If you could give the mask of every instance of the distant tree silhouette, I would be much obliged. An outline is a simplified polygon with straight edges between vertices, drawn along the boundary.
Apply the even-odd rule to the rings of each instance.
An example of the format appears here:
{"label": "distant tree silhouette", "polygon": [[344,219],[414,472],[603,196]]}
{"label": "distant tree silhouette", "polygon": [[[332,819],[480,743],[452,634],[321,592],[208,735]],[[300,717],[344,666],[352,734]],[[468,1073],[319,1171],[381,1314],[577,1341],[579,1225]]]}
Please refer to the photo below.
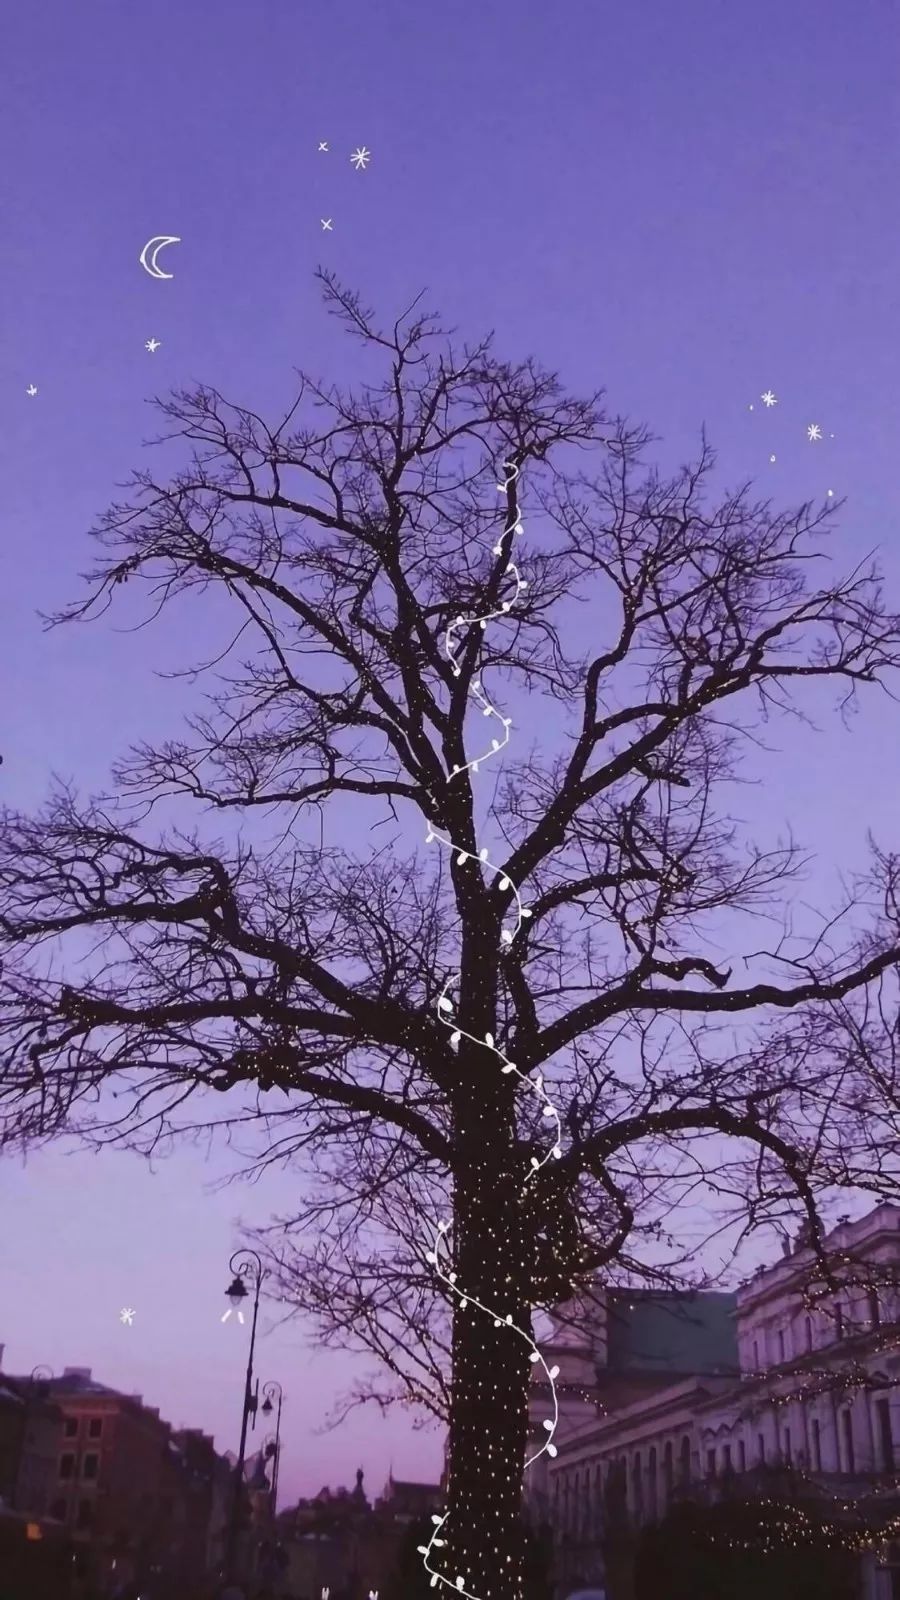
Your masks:
{"label": "distant tree silhouette", "polygon": [[[295,406],[273,426],[206,387],[159,402],[167,434],[191,446],[186,465],[159,480],[144,469],[94,532],[101,554],[84,598],[51,621],[87,616],[142,590],[159,609],[236,624],[198,670],[217,684],[186,738],[135,747],[116,769],[114,796],[83,802],[61,785],[36,817],[6,811],[0,846],[0,1080],[7,1138],[25,1141],[64,1132],[157,1150],[182,1130],[262,1131],[269,1142],[257,1164],[301,1157],[310,1183],[293,1226],[319,1230],[324,1266],[367,1275],[382,1230],[407,1204],[423,1226],[447,1218],[457,1290],[433,1285],[418,1242],[404,1282],[403,1319],[440,1295],[453,1324],[445,1350],[382,1349],[397,1389],[449,1410],[450,1466],[442,1573],[482,1600],[521,1600],[525,1557],[520,1501],[529,1365],[532,1310],[562,1300],[590,1273],[665,1258],[679,1202],[705,1192],[751,1227],[800,1210],[821,1252],[820,1191],[835,1183],[894,1193],[895,1175],[873,1130],[892,1115],[892,1086],[869,1055],[835,1047],[840,1012],[894,971],[900,952],[897,858],[879,850],[855,896],[867,913],[760,951],[757,916],[781,913],[803,861],[793,842],[757,847],[728,815],[741,755],[753,756],[756,721],[791,713],[802,690],[833,685],[843,700],[891,677],[900,660],[900,621],[885,608],[874,571],[815,575],[827,509],[777,513],[742,489],[711,503],[711,450],[667,480],[644,467],[648,432],[605,415],[601,396],[573,400],[535,363],[503,364],[487,342],[460,350],[416,307],[383,333],[355,297],[325,276],[325,296],[384,379],[346,394],[304,378]],[[487,716],[477,686],[492,705],[523,689],[550,701],[560,748],[548,759]],[[306,820],[397,818],[395,841],[355,853],[301,835]],[[496,784],[497,871],[483,862],[479,807]],[[438,833],[430,855],[399,849],[399,812]],[[180,825],[187,805],[243,823],[217,842],[207,824]],[[533,1087],[543,1073],[552,1114],[483,1043],[488,1035]],[[377,1330],[400,1302],[384,1279]],[[734,950],[728,965],[711,957],[713,935]],[[161,801],[171,822],[152,826],[148,811]],[[216,1093],[231,1095],[222,1119],[209,1110]],[[449,984],[452,1012],[439,1019],[436,1003]]]}

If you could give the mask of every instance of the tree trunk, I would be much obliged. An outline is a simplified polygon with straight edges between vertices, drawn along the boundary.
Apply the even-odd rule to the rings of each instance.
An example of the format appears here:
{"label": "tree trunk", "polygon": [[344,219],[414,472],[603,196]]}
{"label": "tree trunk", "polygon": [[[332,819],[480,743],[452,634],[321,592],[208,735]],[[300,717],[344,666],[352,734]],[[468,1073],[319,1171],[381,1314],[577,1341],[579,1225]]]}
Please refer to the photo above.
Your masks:
{"label": "tree trunk", "polygon": [[453,1328],[453,1378],[450,1416],[448,1518],[440,1536],[447,1538],[447,1548],[434,1551],[429,1564],[455,1585],[463,1578],[463,1592],[483,1600],[522,1600],[525,1540],[522,1516],[522,1476],[527,1438],[527,1408],[532,1346],[516,1329],[531,1333],[531,1312],[525,1292],[519,1176],[503,1163],[503,1138],[487,1148],[483,1104],[479,1154],[457,1179],[455,1199],[455,1267],[458,1289],[471,1297],[465,1307],[457,1300]]}

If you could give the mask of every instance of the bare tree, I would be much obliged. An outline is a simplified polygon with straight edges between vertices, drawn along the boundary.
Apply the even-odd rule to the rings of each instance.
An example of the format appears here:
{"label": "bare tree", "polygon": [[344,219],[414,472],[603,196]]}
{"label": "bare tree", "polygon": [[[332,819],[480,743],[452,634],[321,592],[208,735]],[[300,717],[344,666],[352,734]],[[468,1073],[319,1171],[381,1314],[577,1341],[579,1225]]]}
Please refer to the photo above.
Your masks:
{"label": "bare tree", "polygon": [[[133,749],[117,770],[114,796],[84,804],[61,788],[36,818],[6,813],[0,855],[2,1090],[8,1136],[27,1140],[70,1128],[151,1145],[204,1121],[204,1090],[236,1091],[234,1120],[262,1113],[276,1155],[366,1149],[365,1177],[449,1195],[448,1262],[437,1274],[452,1307],[449,1513],[428,1558],[442,1585],[485,1600],[521,1596],[520,1500],[534,1308],[562,1300],[585,1273],[615,1261],[678,1202],[702,1195],[740,1206],[747,1226],[800,1208],[820,1245],[819,1194],[832,1183],[854,1184],[873,1169],[865,1141],[841,1142],[849,1106],[878,1089],[861,1063],[814,1047],[816,1019],[895,969],[899,953],[893,857],[875,856],[870,880],[823,926],[759,950],[758,917],[784,906],[803,860],[792,841],[761,850],[728,815],[729,793],[764,721],[793,713],[799,692],[832,683],[845,707],[861,685],[879,685],[900,662],[900,620],[886,610],[871,567],[837,578],[817,547],[828,511],[775,512],[744,488],[711,502],[712,451],[666,480],[642,465],[650,435],[604,413],[601,396],[575,401],[532,362],[504,365],[487,342],[461,350],[415,307],[384,334],[355,298],[326,277],[327,301],[383,371],[383,382],[347,394],[304,377],[295,406],[273,427],[206,387],[159,402],[168,435],[191,444],[190,462],[162,483],[143,470],[94,531],[102,552],[83,599],[51,622],[102,612],[124,587],[147,584],[155,612],[211,593],[234,611],[236,631],[202,671],[216,683],[185,739]],[[352,804],[427,827],[435,869],[390,847],[368,857],[298,841],[305,814]],[[521,688],[550,699],[561,746],[549,759],[514,746],[494,701]],[[157,800],[240,817],[231,840],[147,825]],[[477,811],[489,759],[500,775],[492,809],[506,857],[485,860]],[[713,959],[725,912],[734,960]],[[855,899],[871,903],[863,933],[850,914]],[[874,1179],[886,1193],[896,1169],[883,1161]],[[284,1113],[259,1099],[285,1094]]]}

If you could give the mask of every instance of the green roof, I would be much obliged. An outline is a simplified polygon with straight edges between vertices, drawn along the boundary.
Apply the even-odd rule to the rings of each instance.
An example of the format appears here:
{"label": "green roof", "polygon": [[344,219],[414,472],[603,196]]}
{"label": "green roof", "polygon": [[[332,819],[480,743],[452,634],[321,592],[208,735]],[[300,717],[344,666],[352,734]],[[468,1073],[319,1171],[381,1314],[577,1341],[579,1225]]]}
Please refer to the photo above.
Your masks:
{"label": "green roof", "polygon": [[682,1374],[732,1373],[739,1370],[736,1329],[736,1294],[721,1292],[660,1292],[649,1290],[615,1290],[609,1293],[607,1328],[607,1371],[612,1372],[648,1372]]}

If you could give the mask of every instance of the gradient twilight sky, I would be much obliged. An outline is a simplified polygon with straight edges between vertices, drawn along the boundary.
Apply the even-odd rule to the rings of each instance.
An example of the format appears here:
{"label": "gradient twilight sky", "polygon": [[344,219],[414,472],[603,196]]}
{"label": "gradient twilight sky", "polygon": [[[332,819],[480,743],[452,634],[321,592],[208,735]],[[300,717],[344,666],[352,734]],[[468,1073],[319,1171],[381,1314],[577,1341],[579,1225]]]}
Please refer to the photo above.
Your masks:
{"label": "gradient twilight sky", "polygon": [[[88,551],[85,533],[154,431],[146,396],[199,380],[269,414],[292,394],[294,366],[340,377],[347,359],[311,274],[328,264],[387,320],[418,292],[467,338],[494,328],[502,355],[534,355],[578,391],[606,385],[610,406],[650,422],[667,466],[691,454],[704,421],[730,481],[754,475],[784,504],[831,489],[847,499],[837,546],[849,561],[878,546],[897,595],[900,298],[900,12],[894,0],[830,7],[821,0],[648,0],[513,4],[508,0],[371,0],[140,1],[33,0],[9,10],[4,23],[0,433],[3,442],[0,643],[2,797],[13,806],[39,803],[52,769],[91,789],[129,740],[175,732],[185,691],[152,675],[187,658],[173,623],[129,637],[110,622],[43,635],[36,613],[72,597]],[[297,1177],[268,1174],[257,1186],[210,1192],[230,1160],[187,1147],[152,1170],[131,1153],[48,1152],[0,1165],[0,1331],[9,1371],[90,1364],[99,1380],[142,1395],[168,1418],[214,1431],[219,1448],[236,1447],[246,1330],[219,1321],[237,1219],[258,1224],[290,1206]],[[888,842],[900,776],[895,708],[877,698],[851,733],[793,734],[792,760],[752,800],[760,833],[775,834],[787,818],[819,857],[826,893],[834,889],[834,863],[860,863],[867,824]],[[392,1460],[397,1477],[437,1475],[439,1439],[362,1415],[325,1439],[314,1432],[352,1369],[348,1359],[311,1354],[296,1327],[263,1337],[257,1370],[286,1389],[282,1503],[365,1468],[368,1491],[379,1490]],[[166,232],[182,237],[160,260],[175,278],[152,282],[136,261],[145,239]],[[355,172],[348,156],[360,144],[373,152],[368,171]],[[134,1327],[119,1324],[119,1307],[136,1307]],[[780,403],[768,412],[758,397],[771,386]]]}

